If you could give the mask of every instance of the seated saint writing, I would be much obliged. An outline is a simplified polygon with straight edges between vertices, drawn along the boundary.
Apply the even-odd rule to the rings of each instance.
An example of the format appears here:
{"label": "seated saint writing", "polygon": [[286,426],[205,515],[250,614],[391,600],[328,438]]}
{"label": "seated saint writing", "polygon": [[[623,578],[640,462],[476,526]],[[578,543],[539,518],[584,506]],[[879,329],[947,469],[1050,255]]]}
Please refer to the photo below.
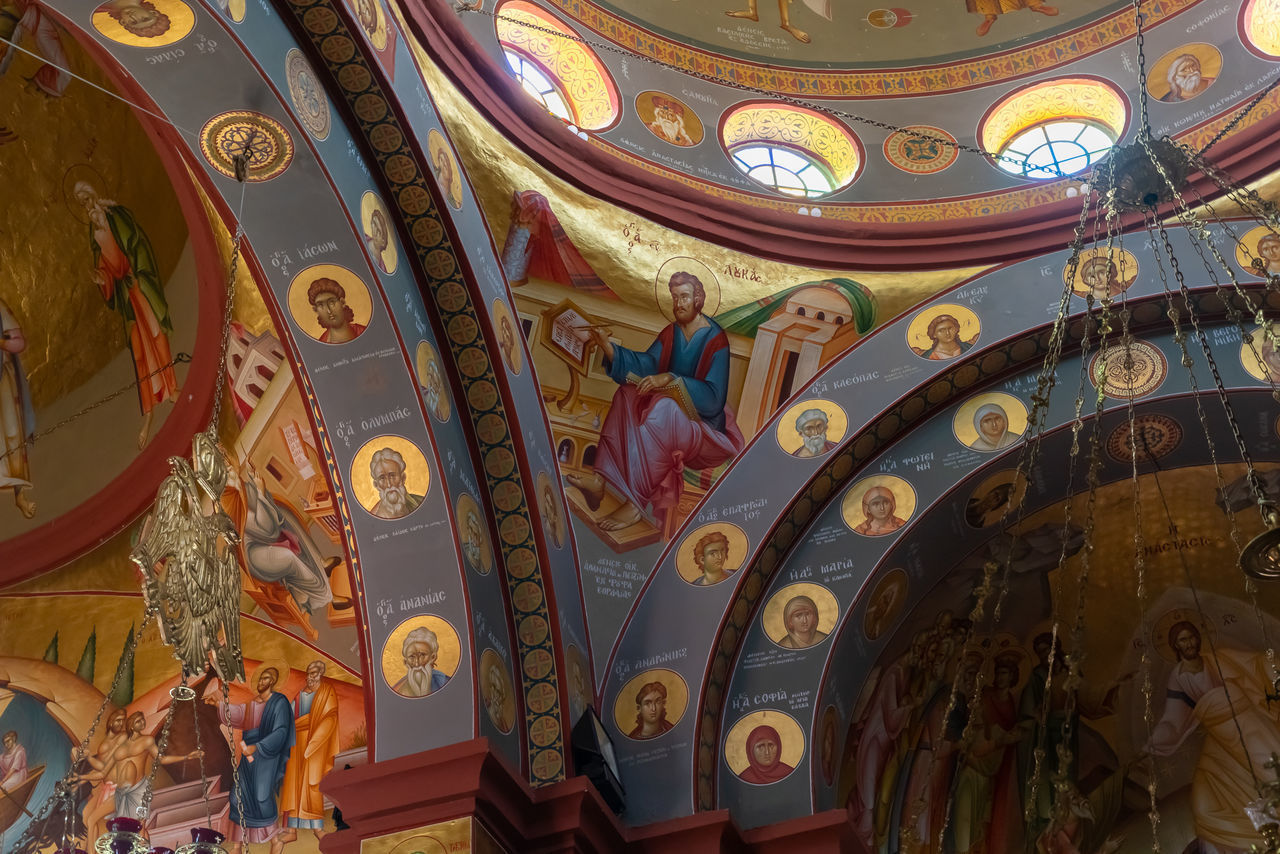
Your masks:
{"label": "seated saint writing", "polygon": [[731,410],[726,405],[730,355],[727,336],[717,323],[701,313],[706,294],[700,279],[688,272],[676,272],[668,282],[675,322],[664,328],[646,351],[636,351],[614,344],[600,327],[580,328],[576,334],[584,341],[593,341],[603,352],[605,369],[618,385],[601,431],[594,472],[588,475],[569,474],[566,480],[581,491],[591,511],[599,507],[607,484],[624,503],[598,523],[602,530],[620,530],[638,522],[649,506],[662,515],[678,502],[683,468],[706,469],[723,464],[743,448],[744,442]]}

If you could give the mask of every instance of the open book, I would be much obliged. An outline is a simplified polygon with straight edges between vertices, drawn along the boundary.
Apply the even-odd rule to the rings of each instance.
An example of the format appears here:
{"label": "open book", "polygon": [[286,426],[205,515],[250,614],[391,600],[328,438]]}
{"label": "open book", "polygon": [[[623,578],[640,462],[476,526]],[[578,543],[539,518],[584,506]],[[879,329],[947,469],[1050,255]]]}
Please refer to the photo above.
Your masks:
{"label": "open book", "polygon": [[[696,408],[683,383],[677,378],[669,384],[651,389],[649,393],[671,398],[679,405],[683,413],[692,420],[702,420]],[[638,385],[644,378],[630,371],[626,377],[626,382],[631,385]]]}

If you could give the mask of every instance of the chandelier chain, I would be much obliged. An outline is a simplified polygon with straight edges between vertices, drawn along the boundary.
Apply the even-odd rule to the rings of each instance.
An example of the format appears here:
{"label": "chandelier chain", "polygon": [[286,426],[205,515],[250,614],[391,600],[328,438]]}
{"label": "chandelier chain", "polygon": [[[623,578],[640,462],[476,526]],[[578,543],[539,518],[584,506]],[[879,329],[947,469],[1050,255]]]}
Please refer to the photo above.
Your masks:
{"label": "chandelier chain", "polygon": [[206,827],[213,827],[208,780],[201,733],[199,709],[203,699],[199,696],[194,696],[191,701],[192,715],[192,723],[195,735],[196,750],[199,762],[203,806],[206,817]]}
{"label": "chandelier chain", "polygon": [[137,817],[145,825],[150,815],[150,808],[154,792],[154,785],[162,759],[166,756],[172,725],[179,701],[173,697],[168,707],[157,744],[157,755],[153,762],[144,787],[141,804],[137,809]]}

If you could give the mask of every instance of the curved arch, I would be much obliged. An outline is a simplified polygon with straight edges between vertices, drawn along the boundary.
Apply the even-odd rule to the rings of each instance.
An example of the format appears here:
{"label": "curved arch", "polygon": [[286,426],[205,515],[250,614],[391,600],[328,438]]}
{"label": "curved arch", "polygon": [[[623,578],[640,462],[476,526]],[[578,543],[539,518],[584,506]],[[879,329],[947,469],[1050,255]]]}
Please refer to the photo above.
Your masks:
{"label": "curved arch", "polygon": [[[736,167],[750,178],[779,193],[802,198],[819,198],[839,192],[854,182],[866,161],[860,141],[849,129],[825,114],[787,104],[764,102],[749,102],[735,107],[721,115],[718,133],[721,145]],[[803,158],[809,164],[790,168],[771,159],[758,162],[745,160],[745,151],[762,150],[790,153],[793,159]],[[784,184],[756,172],[784,169],[797,174],[796,182]],[[826,186],[806,180],[803,175],[810,167],[820,171]]]}
{"label": "curved arch", "polygon": [[[558,18],[526,0],[507,0],[495,9],[498,16],[495,22],[498,38],[504,49],[516,52],[538,67],[560,91],[573,113],[575,123],[584,130],[602,131],[617,122],[621,114],[621,101],[618,89],[607,69],[594,52],[576,39],[576,33]],[[544,30],[550,30],[571,38],[560,38]],[[529,24],[543,29],[533,29],[520,24]]]}

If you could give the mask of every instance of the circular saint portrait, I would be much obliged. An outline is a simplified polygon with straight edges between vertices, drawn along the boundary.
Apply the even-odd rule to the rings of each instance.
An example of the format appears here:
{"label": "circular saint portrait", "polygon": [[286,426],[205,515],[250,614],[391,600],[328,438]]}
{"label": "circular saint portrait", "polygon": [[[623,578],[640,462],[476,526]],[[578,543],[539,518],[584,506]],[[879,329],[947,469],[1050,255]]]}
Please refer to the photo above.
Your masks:
{"label": "circular saint portrait", "polygon": [[308,131],[318,140],[326,140],[331,128],[331,115],[327,98],[310,65],[301,51],[295,48],[288,51],[286,55],[286,74],[290,98],[297,114]]}
{"label": "circular saint portrait", "polygon": [[796,404],[787,410],[779,420],[776,432],[777,441],[782,449],[794,457],[803,458],[820,457],[835,449],[846,434],[848,427],[848,418],[843,408],[829,400],[815,399]]}
{"label": "circular saint portrait", "polygon": [[349,483],[357,500],[366,511],[379,519],[394,520],[407,516],[421,505],[429,489],[431,479],[430,470],[422,451],[408,439],[393,435],[385,435],[367,441],[357,452],[352,463]]}
{"label": "circular saint portrait", "polygon": [[566,651],[566,655],[568,678],[568,695],[571,723],[576,724],[586,709],[592,702],[592,693],[588,676],[589,670],[585,656],[575,644],[568,644]]}
{"label": "circular saint portrait", "polygon": [[1258,380],[1271,383],[1280,382],[1280,353],[1277,348],[1280,343],[1280,322],[1270,322],[1269,328],[1260,326],[1255,328],[1247,341],[1242,342],[1240,349],[1240,357],[1242,365],[1250,376]]}
{"label": "circular saint portrait", "polygon": [[823,780],[829,787],[834,783],[835,773],[837,729],[838,724],[837,711],[834,705],[828,705],[824,711],[820,723],[819,759]]}
{"label": "circular saint portrait", "polygon": [[505,734],[511,732],[516,714],[514,692],[512,681],[507,664],[495,650],[490,648],[483,651],[480,660],[480,669],[481,699],[489,719],[495,728]]}
{"label": "circular saint portrait", "polygon": [[1158,389],[1168,374],[1167,361],[1159,348],[1145,341],[1135,339],[1128,348],[1122,343],[1109,346],[1093,357],[1090,370],[1095,386],[1101,387],[1106,396],[1118,399],[1127,399],[1141,397]]}
{"label": "circular saint portrait", "polygon": [[953,432],[959,442],[967,448],[984,453],[992,453],[1011,447],[1023,438],[1027,428],[1028,411],[1024,403],[1012,395],[1001,392],[988,392],[969,399],[958,408],[953,419]]}
{"label": "circular saint portrait", "polygon": [[657,305],[668,321],[683,322],[682,317],[692,319],[699,313],[711,317],[718,313],[721,299],[720,287],[717,278],[709,266],[702,262],[687,256],[678,256],[669,259],[661,266],[655,278],[655,299]]}
{"label": "circular saint portrait", "polygon": [[913,318],[907,328],[907,342],[913,352],[919,357],[930,360],[950,360],[970,350],[979,338],[981,325],[978,316],[969,308],[953,304],[940,304],[924,309]]}
{"label": "circular saint portrait", "polygon": [[505,301],[501,299],[494,299],[491,309],[491,320],[495,336],[497,340],[502,361],[513,375],[520,375],[522,368],[522,352],[518,336],[518,325]]}
{"label": "circular saint portrait", "polygon": [[444,843],[432,836],[423,834],[413,836],[396,844],[389,854],[447,854],[448,848]]}
{"label": "circular saint portrait", "polygon": [[892,133],[886,139],[883,147],[885,159],[898,169],[913,174],[932,174],[946,169],[958,159],[959,150],[956,139],[949,133],[937,127],[914,125]]}
{"label": "circular saint portrait", "polygon": [[841,505],[842,516],[847,526],[856,533],[866,536],[880,536],[890,534],[902,528],[911,517],[916,505],[916,495],[912,486],[899,476],[881,474],[866,478],[854,484],[844,495]]}
{"label": "circular saint portrait", "polygon": [[433,129],[428,132],[428,154],[432,171],[437,181],[441,192],[454,209],[461,210],[463,198],[462,176],[455,157],[449,144],[440,132]]}
{"label": "circular saint portrait", "polygon": [[802,582],[785,586],[770,597],[763,610],[761,620],[766,635],[776,644],[785,649],[807,649],[825,641],[834,629],[839,616],[839,605],[833,593],[825,587],[814,583]]}
{"label": "circular saint portrait", "polygon": [[418,615],[405,620],[395,628],[384,643],[381,659],[382,676],[388,686],[399,695],[409,698],[425,697],[442,689],[457,671],[461,657],[461,643],[458,633],[448,621],[436,615]]}
{"label": "circular saint portrait", "polygon": [[659,91],[645,91],[636,96],[635,105],[637,114],[648,130],[660,139],[673,145],[685,147],[697,146],[704,138],[704,128],[699,118],[690,107],[674,96]]}
{"label": "circular saint portrait", "polygon": [[247,110],[235,110],[218,114],[206,122],[200,132],[200,149],[207,162],[224,176],[234,178],[236,174],[236,158],[248,151],[246,178],[247,182],[264,182],[283,174],[293,160],[294,144],[288,131],[279,121],[267,115]]}
{"label": "circular saint portrait", "polygon": [[181,0],[109,0],[95,8],[91,18],[94,28],[105,37],[123,45],[155,48],[171,45],[188,35],[194,27],[195,17],[193,9]]}
{"label": "circular saint portrait", "polygon": [[1131,463],[1134,455],[1134,443],[1130,440],[1131,432],[1137,436],[1136,449],[1138,462],[1148,462],[1163,458],[1177,448],[1183,436],[1183,428],[1175,418],[1161,413],[1145,413],[1134,416],[1132,432],[1128,419],[1115,427],[1109,435],[1105,445],[1108,455],[1119,463]]}
{"label": "circular saint portrait", "polygon": [[1027,486],[1027,480],[1015,468],[994,473],[981,482],[968,498],[964,512],[966,523],[976,528],[988,527],[1003,521],[1013,508],[1017,507],[1025,494]]}
{"label": "circular saint portrait", "polygon": [[1155,620],[1151,634],[1151,640],[1156,650],[1168,662],[1178,662],[1182,660],[1199,658],[1202,649],[1207,649],[1214,638],[1211,625],[1206,622],[1203,616],[1193,609],[1175,608],[1165,613]]}
{"label": "circular saint portrait", "polygon": [[484,526],[484,516],[476,500],[468,493],[462,493],[457,500],[456,519],[464,562],[468,568],[482,575],[486,575],[490,572],[493,562],[493,554]]}
{"label": "circular saint portrait", "polygon": [[1220,51],[1212,45],[1205,43],[1188,43],[1167,52],[1152,64],[1147,79],[1147,89],[1152,97],[1162,102],[1173,103],[1191,100],[1207,90],[1220,75],[1223,61]]}
{"label": "circular saint portrait", "polygon": [[540,471],[536,477],[538,506],[541,515],[543,527],[549,542],[556,549],[564,548],[568,540],[566,519],[561,507],[561,501],[557,498],[555,485],[550,475],[545,471]]}
{"label": "circular saint portrait", "polygon": [[804,757],[805,747],[804,733],[798,722],[785,712],[772,710],[760,710],[739,719],[730,729],[726,737],[723,752],[727,767],[742,781],[750,784],[763,785],[779,782],[791,774]]}
{"label": "circular saint portrait", "polygon": [[868,640],[877,640],[890,628],[904,609],[909,589],[909,580],[905,571],[899,567],[891,570],[881,578],[873,588],[863,621],[864,634]]}
{"label": "circular saint portrait", "polygon": [[1236,258],[1240,265],[1246,272],[1257,276],[1280,275],[1280,232],[1274,231],[1266,226],[1258,226],[1245,233],[1236,247]]}
{"label": "circular saint portrait", "polygon": [[687,534],[676,551],[676,570],[685,581],[696,586],[712,586],[730,577],[741,567],[747,556],[749,542],[746,533],[738,526],[725,522],[714,522],[699,527]]}
{"label": "circular saint portrait", "polygon": [[381,198],[374,191],[366,191],[361,198],[361,221],[363,238],[369,253],[377,266],[383,273],[390,274],[394,273],[398,264],[398,255],[392,232],[390,216]]}
{"label": "circular saint portrait", "polygon": [[680,720],[688,706],[689,694],[687,685],[680,675],[669,669],[651,669],[638,674],[624,685],[614,703],[614,720],[620,732],[633,740],[646,740],[658,737],[670,731]]}
{"label": "circular saint portrait", "polygon": [[366,330],[372,315],[372,298],[368,287],[356,274],[344,267],[331,264],[319,264],[305,269],[295,276],[288,291],[288,304],[292,318],[302,332],[317,341],[328,344],[338,344],[353,341]]}
{"label": "circular saint portrait", "polygon": [[418,381],[421,393],[428,410],[434,418],[441,422],[447,422],[451,413],[449,393],[445,384],[439,355],[430,342],[424,340],[419,342],[416,350],[415,359]]}
{"label": "circular saint portrait", "polygon": [[[1116,297],[1128,289],[1135,282],[1139,272],[1138,262],[1135,256],[1127,250],[1113,246],[1109,256],[1106,247],[1083,249],[1079,256],[1074,278],[1070,283],[1073,293],[1080,297],[1087,297],[1091,292],[1096,301]],[[1064,283],[1070,272],[1069,263],[1063,270]]]}
{"label": "circular saint portrait", "polygon": [[376,50],[381,51],[385,49],[388,41],[388,26],[385,13],[379,0],[348,0],[350,8],[354,11],[357,21],[367,37],[370,43]]}
{"label": "circular saint portrait", "polygon": [[991,686],[997,692],[1010,691],[1015,699],[1030,678],[1032,666],[1031,657],[1016,637],[1010,634],[1003,633],[995,636],[981,639],[980,645],[984,652],[985,683]]}

